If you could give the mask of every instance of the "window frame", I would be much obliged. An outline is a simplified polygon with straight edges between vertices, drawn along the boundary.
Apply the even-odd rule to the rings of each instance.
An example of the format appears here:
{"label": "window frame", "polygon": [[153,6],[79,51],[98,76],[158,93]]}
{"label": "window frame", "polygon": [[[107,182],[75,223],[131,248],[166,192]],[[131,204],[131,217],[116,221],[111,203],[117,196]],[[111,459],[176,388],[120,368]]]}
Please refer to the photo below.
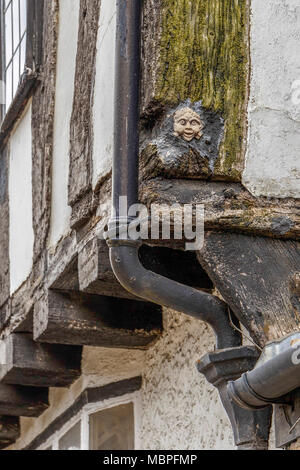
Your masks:
{"label": "window frame", "polygon": [[140,391],[138,391],[115,398],[105,399],[107,400],[87,404],[74,416],[68,421],[57,431],[51,436],[41,445],[35,450],[46,451],[50,446],[52,451],[59,451],[59,440],[79,422],[81,427],[81,450],[89,450],[90,439],[89,430],[89,420],[90,416],[100,411],[116,407],[120,405],[133,404],[134,420],[134,450],[140,450],[141,448],[140,439],[141,431],[141,400]]}
{"label": "window frame", "polygon": [[[25,59],[25,70],[20,80],[17,90],[9,107],[4,112],[5,106],[1,105],[0,122],[0,149],[5,139],[10,132],[17,119],[21,114],[32,94],[39,80],[39,75],[41,70],[42,62],[43,30],[44,8],[44,0],[27,0],[26,44]],[[4,10],[5,0],[0,0],[0,33],[1,39],[0,62],[0,80],[4,81],[5,77],[5,39]]]}

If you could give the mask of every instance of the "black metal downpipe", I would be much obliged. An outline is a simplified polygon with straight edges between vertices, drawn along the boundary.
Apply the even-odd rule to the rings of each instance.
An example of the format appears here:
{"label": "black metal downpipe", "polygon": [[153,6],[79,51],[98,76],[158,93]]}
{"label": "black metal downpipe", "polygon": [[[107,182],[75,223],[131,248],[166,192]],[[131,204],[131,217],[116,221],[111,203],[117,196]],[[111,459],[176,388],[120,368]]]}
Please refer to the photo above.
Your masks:
{"label": "black metal downpipe", "polygon": [[119,199],[122,195],[127,197],[127,209],[138,201],[138,166],[139,144],[139,134],[138,130],[139,122],[140,69],[141,14],[142,0],[117,0],[116,63],[115,102],[115,119],[112,194],[114,214],[113,215],[118,221],[119,215]]}
{"label": "black metal downpipe", "polygon": [[[119,209],[120,196],[127,196],[127,208],[138,202],[139,117],[140,52],[141,20],[141,0],[117,0],[116,77],[115,102],[115,142],[113,162],[113,213],[110,227],[115,226],[119,227],[130,222],[121,215]],[[141,241],[125,240],[118,237],[109,240],[111,265],[115,275],[124,288],[134,294],[152,302],[177,310],[204,321],[212,327],[216,335],[218,349],[237,346],[241,345],[241,337],[230,325],[226,304],[214,296],[183,285],[147,270],[141,265],[138,254]]]}
{"label": "black metal downpipe", "polygon": [[[228,400],[228,395],[223,393],[228,380],[238,378],[253,359],[253,355],[250,351],[236,352],[242,342],[241,335],[231,325],[226,304],[216,297],[176,282],[145,269],[141,263],[138,254],[141,241],[135,241],[125,237],[122,228],[127,228],[131,220],[119,210],[120,197],[127,197],[127,209],[138,202],[139,119],[140,48],[141,26],[141,0],[117,0],[116,80],[115,99],[115,117],[113,171],[112,217],[109,224],[108,241],[111,264],[114,274],[122,286],[130,292],[144,299],[179,311],[203,321],[211,326],[216,336],[216,346],[218,350],[215,357],[209,361],[215,372],[220,363],[225,364],[217,374],[218,378],[211,379],[211,383],[215,382],[233,427],[237,445],[241,448],[261,449],[267,447],[269,412],[253,412],[242,410]],[[225,353],[224,359],[218,357],[218,351]],[[235,362],[238,355],[243,356],[239,364]]]}

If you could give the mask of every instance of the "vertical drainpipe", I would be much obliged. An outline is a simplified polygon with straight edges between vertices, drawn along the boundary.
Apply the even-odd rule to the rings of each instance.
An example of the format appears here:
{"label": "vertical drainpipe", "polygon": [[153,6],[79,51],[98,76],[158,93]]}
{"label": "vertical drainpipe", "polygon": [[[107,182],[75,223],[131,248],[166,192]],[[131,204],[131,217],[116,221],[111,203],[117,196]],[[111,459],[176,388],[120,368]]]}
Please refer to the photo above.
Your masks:
{"label": "vertical drainpipe", "polygon": [[[114,149],[112,179],[112,217],[109,224],[108,244],[110,249],[110,260],[113,271],[120,284],[131,293],[144,299],[186,314],[203,321],[210,325],[215,332],[217,349],[232,353],[224,360],[227,366],[230,361],[234,361],[234,372],[228,375],[228,367],[222,367],[217,382],[221,398],[232,424],[237,445],[244,449],[247,440],[247,448],[256,449],[266,447],[268,434],[265,423],[269,421],[267,413],[235,410],[235,405],[228,401],[224,391],[227,380],[236,378],[236,372],[245,372],[237,362],[240,354],[244,368],[250,352],[241,347],[241,335],[234,330],[230,323],[226,304],[214,296],[197,290],[166,278],[144,268],[140,261],[138,254],[141,241],[132,240],[120,235],[123,227],[127,228],[131,221],[119,210],[119,197],[127,197],[127,214],[130,207],[138,202],[139,123],[141,14],[142,0],[117,0],[116,72],[115,93],[115,112]],[[222,363],[217,356],[217,363]],[[247,356],[246,362],[243,356]]]}
{"label": "vertical drainpipe", "polygon": [[119,223],[121,215],[119,211],[119,197],[127,196],[127,209],[138,202],[138,166],[139,144],[139,134],[138,130],[139,122],[140,71],[141,14],[142,0],[117,0],[117,22],[116,47],[115,113],[114,146],[112,188],[112,199],[114,215]]}

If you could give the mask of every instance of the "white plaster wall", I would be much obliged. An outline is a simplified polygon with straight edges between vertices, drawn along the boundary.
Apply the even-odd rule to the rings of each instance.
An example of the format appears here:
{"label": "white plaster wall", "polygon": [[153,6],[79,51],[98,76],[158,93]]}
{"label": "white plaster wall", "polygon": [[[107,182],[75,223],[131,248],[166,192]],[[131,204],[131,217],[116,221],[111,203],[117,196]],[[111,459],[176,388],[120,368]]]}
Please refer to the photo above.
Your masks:
{"label": "white plaster wall", "polygon": [[93,113],[94,129],[93,169],[93,187],[97,186],[98,181],[104,177],[110,172],[112,159],[113,145],[114,109],[114,75],[116,20],[116,0],[102,0],[101,7],[97,45],[96,69]]}
{"label": "white plaster wall", "polygon": [[143,377],[142,399],[143,405],[142,428],[142,435],[141,439],[144,449],[163,450],[234,449],[231,427],[225,412],[220,403],[216,389],[208,383],[204,377],[197,372],[195,364],[206,353],[214,350],[214,336],[211,330],[203,323],[183,315],[166,310],[164,319],[165,329],[163,335],[156,345],[147,352]]}
{"label": "white plaster wall", "polygon": [[70,223],[71,209],[68,205],[68,186],[69,164],[70,136],[70,122],[72,111],[74,88],[74,81],[76,64],[77,42],[79,22],[79,12],[80,0],[60,0],[59,5],[59,25],[57,58],[56,81],[53,154],[52,176],[51,224],[49,246],[54,246],[63,236],[68,234],[70,227]]}
{"label": "white plaster wall", "polygon": [[250,90],[248,147],[245,170],[243,176],[243,184],[256,196],[287,197],[300,197],[300,56],[299,52],[300,36],[300,0],[251,0],[251,77]]}
{"label": "white plaster wall", "polygon": [[32,157],[31,134],[31,103],[25,111],[10,139],[9,148],[10,155],[9,168],[9,245],[10,271],[10,289],[12,295],[27,278],[31,271],[33,258],[33,246],[34,238],[32,220]]}

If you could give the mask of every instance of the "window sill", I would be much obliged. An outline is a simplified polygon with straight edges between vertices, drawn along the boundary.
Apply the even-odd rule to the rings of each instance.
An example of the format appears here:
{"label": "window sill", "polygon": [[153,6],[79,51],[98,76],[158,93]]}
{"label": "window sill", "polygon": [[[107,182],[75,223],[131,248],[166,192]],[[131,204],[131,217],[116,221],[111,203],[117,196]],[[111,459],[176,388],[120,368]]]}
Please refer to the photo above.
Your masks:
{"label": "window sill", "polygon": [[0,132],[0,149],[2,149],[6,142],[17,120],[20,116],[25,108],[28,101],[31,96],[34,89],[39,81],[37,74],[31,72],[24,75],[22,81],[19,86],[16,94],[10,106],[5,115],[1,125]]}

